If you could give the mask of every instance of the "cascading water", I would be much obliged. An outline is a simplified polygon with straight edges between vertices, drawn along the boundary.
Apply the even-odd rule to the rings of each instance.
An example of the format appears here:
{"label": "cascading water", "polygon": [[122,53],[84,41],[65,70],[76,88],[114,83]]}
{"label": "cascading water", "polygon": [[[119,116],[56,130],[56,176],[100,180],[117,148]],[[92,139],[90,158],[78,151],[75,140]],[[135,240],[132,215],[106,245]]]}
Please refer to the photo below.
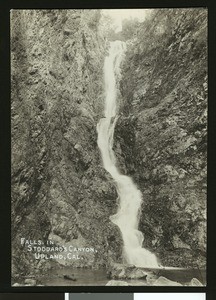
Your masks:
{"label": "cascading water", "polygon": [[104,168],[109,172],[116,183],[119,200],[119,208],[117,214],[110,217],[111,221],[119,227],[122,234],[124,245],[123,253],[127,263],[142,267],[158,267],[156,256],[146,249],[142,248],[143,238],[143,234],[138,230],[139,216],[142,199],[142,195],[130,177],[121,174],[116,166],[116,161],[114,153],[112,149],[113,145],[113,140],[114,130],[117,118],[117,104],[116,106],[117,94],[116,80],[115,76],[120,74],[120,64],[122,60],[126,46],[124,42],[119,41],[111,42],[109,54],[105,59],[104,69],[106,98],[105,101],[105,118],[102,118],[97,125],[98,139],[98,146],[101,152]]}

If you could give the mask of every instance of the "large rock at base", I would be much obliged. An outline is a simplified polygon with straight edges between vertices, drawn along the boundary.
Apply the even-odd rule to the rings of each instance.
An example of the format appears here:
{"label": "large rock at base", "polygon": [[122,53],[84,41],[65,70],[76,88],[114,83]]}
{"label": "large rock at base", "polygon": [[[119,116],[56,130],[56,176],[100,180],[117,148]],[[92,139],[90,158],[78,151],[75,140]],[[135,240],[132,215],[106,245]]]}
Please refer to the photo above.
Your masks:
{"label": "large rock at base", "polygon": [[190,282],[189,285],[192,286],[203,286],[203,285],[197,278],[193,278]]}
{"label": "large rock at base", "polygon": [[133,270],[128,276],[130,276],[127,278],[134,279],[146,279],[148,275],[148,273],[140,269],[137,268]]}
{"label": "large rock at base", "polygon": [[151,274],[150,272],[146,278],[147,284],[151,286],[151,285],[155,284],[154,283],[158,278],[158,276],[152,272]]}
{"label": "large rock at base", "polygon": [[132,265],[131,266],[117,263],[111,263],[109,266],[108,271],[107,269],[107,274],[108,278],[112,278],[117,279],[122,278],[120,279],[126,278],[126,269],[130,269],[131,271],[136,267]]}
{"label": "large rock at base", "polygon": [[11,286],[13,287],[17,287],[22,286],[22,285],[23,284],[15,283]]}
{"label": "large rock at base", "polygon": [[162,276],[160,276],[153,284],[153,286],[181,286],[183,285],[178,282],[172,281]]}
{"label": "large rock at base", "polygon": [[123,281],[114,280],[110,280],[106,285],[107,286],[129,286],[129,284],[127,282]]}
{"label": "large rock at base", "polygon": [[121,279],[146,279],[148,273],[142,269],[137,267],[133,265],[128,265],[113,263],[115,264],[111,264],[108,270],[107,275],[110,277],[108,278]]}
{"label": "large rock at base", "polygon": [[26,284],[24,285],[36,286],[37,284],[36,280],[34,279],[32,279],[28,278],[30,279],[25,279],[24,283]]}

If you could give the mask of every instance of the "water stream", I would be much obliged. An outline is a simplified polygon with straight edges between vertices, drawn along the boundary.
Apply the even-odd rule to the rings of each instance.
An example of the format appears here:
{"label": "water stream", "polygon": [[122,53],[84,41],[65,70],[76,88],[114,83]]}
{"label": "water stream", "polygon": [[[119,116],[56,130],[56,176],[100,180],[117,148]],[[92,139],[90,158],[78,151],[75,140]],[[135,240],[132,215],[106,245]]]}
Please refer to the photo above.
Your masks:
{"label": "water stream", "polygon": [[104,67],[105,91],[106,96],[104,113],[105,117],[101,119],[97,125],[98,139],[98,146],[100,150],[104,167],[110,174],[116,183],[117,192],[119,197],[119,208],[117,213],[110,217],[111,221],[119,227],[121,231],[124,243],[123,252],[124,257],[127,263],[142,267],[158,267],[157,259],[155,255],[142,247],[144,238],[142,233],[138,229],[140,214],[140,209],[142,201],[142,194],[134,183],[131,178],[125,175],[121,174],[116,165],[116,159],[113,150],[113,141],[114,131],[117,119],[117,102],[118,94],[116,77],[120,75],[120,65],[123,58],[126,46],[124,42],[119,41],[115,41],[110,43],[109,55],[105,59]]}

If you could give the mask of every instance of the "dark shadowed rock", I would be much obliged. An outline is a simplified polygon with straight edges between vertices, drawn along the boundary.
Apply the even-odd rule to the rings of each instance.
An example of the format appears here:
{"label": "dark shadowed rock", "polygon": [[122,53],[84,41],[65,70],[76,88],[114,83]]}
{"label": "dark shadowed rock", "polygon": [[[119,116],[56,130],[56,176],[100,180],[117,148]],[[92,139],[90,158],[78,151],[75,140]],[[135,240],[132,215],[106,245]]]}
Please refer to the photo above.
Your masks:
{"label": "dark shadowed rock", "polygon": [[75,274],[69,275],[65,274],[64,273],[63,278],[67,280],[76,281],[77,280],[74,275]]}

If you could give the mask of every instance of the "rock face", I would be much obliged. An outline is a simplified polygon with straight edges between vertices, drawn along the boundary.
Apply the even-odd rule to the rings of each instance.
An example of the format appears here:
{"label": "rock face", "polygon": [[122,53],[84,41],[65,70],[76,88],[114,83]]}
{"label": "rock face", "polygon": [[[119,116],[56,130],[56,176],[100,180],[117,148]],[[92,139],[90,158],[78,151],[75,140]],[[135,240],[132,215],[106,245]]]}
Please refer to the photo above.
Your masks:
{"label": "rock face", "polygon": [[43,260],[36,261],[32,254],[26,251],[20,243],[21,238],[46,241],[49,237],[57,244],[63,245],[70,243],[77,247],[94,247],[98,252],[90,255],[83,255],[83,260],[67,262],[77,266],[99,266],[108,263],[109,259],[118,260],[121,255],[121,240],[119,230],[109,221],[109,216],[116,211],[116,191],[100,163],[100,156],[97,144],[96,124],[102,115],[103,103],[103,66],[106,49],[106,43],[98,28],[100,10],[12,10],[11,15],[11,62],[12,70],[12,239],[13,275],[40,272],[50,267],[50,262]]}
{"label": "rock face", "polygon": [[[21,238],[45,242],[50,239],[57,245],[94,248],[95,252],[81,254],[82,260],[54,261],[65,265],[72,265],[76,267],[97,267],[110,265],[114,262],[122,262],[122,239],[119,229],[108,218],[117,212],[117,195],[115,186],[109,174],[103,168],[97,143],[96,125],[103,114],[104,95],[103,66],[107,48],[107,43],[99,26],[100,10],[12,10],[11,15],[11,73],[12,101],[11,106],[12,134],[12,273],[16,283],[16,275],[28,275],[40,273],[55,265],[48,260],[37,260],[21,243]],[[120,83],[121,98],[119,110],[120,115],[116,124],[114,148],[121,171],[132,177],[143,195],[143,202],[139,228],[144,234],[144,246],[156,254],[164,266],[187,267],[205,267],[206,223],[206,137],[207,103],[207,53],[206,46],[207,34],[206,23],[207,14],[206,9],[154,10],[151,19],[136,25],[135,35],[127,42],[127,50]],[[117,269],[116,279],[128,278],[145,280],[146,274],[135,268],[130,277]],[[108,285],[129,285],[124,282],[112,281]]]}
{"label": "rock face", "polygon": [[164,266],[195,267],[205,267],[206,241],[206,184],[207,96],[207,11],[203,9],[165,9],[163,10],[155,10],[151,19],[139,25],[133,38],[128,44],[125,61],[122,71],[121,91],[122,95],[119,118],[116,126],[115,139],[115,152],[118,157],[119,166],[122,172],[132,177],[143,195],[143,202],[139,228],[144,234],[144,246],[154,252]]}

